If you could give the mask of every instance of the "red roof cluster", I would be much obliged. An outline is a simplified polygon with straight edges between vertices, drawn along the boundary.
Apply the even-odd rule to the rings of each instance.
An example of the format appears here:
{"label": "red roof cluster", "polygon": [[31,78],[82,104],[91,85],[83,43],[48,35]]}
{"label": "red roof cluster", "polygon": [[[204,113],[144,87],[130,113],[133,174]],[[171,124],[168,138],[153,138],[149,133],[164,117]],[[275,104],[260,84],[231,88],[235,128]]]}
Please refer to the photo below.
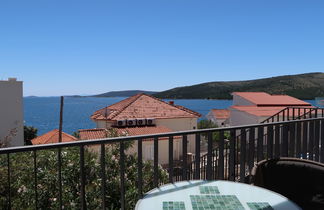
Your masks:
{"label": "red roof cluster", "polygon": [[283,107],[292,106],[311,106],[311,104],[307,102],[298,99],[287,95],[271,95],[267,93],[263,92],[233,92],[232,95],[237,95],[251,102],[257,106],[279,106]]}
{"label": "red roof cluster", "polygon": [[141,93],[133,96],[114,104],[94,112],[90,119],[97,120],[119,120],[139,118],[195,118],[202,116],[198,113],[184,107],[170,104],[152,96],[145,94]]}
{"label": "red roof cluster", "polygon": [[[51,131],[35,138],[31,140],[33,145],[40,144],[45,144],[58,143],[59,141],[59,130],[57,129],[55,129]],[[66,133],[62,132],[62,142],[66,142],[77,141],[77,138]]]}

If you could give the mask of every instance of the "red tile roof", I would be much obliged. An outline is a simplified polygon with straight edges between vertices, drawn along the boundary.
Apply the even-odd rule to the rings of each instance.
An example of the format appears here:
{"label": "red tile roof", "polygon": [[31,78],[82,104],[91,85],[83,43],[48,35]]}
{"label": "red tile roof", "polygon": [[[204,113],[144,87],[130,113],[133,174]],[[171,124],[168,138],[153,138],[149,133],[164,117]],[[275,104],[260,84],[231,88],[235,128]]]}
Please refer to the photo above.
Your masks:
{"label": "red tile roof", "polygon": [[197,118],[201,116],[199,113],[193,111],[181,106],[173,105],[167,103],[159,99],[149,95],[141,93],[133,96],[114,104],[94,112],[90,119],[97,120],[119,120],[139,118]]}
{"label": "red tile roof", "polygon": [[229,118],[230,114],[230,111],[226,109],[212,109],[211,111],[215,118],[218,119],[225,119]]}
{"label": "red tile roof", "polygon": [[241,97],[242,97],[258,106],[311,106],[311,104],[307,102],[298,99],[287,95],[271,95],[267,93],[263,92],[233,92],[232,95],[237,95]]}
{"label": "red tile roof", "polygon": [[[274,107],[267,107],[247,106],[231,106],[230,108],[245,112],[255,116],[265,117],[269,117],[274,115],[287,107],[272,106]],[[289,116],[293,116],[293,112],[290,108],[289,115]],[[301,116],[303,113],[304,115],[304,112],[302,108],[300,111]],[[298,114],[296,110],[295,115],[297,117],[299,113]],[[310,108],[308,105],[307,108]],[[287,116],[287,113],[286,114]]]}
{"label": "red tile roof", "polygon": [[[115,128],[118,134],[122,136],[134,136],[143,135],[158,134],[172,132],[174,131],[164,126],[144,126],[142,127],[133,127],[119,128]],[[86,140],[103,138],[107,138],[107,132],[109,132],[105,129],[81,129],[83,130],[79,130],[80,138],[80,140]],[[159,140],[168,139],[166,138],[159,138]],[[152,139],[145,139],[148,140],[154,140]],[[179,137],[174,137],[177,138]]]}
{"label": "red tile roof", "polygon": [[[56,129],[49,132],[35,138],[31,140],[33,145],[39,144],[43,144],[58,143],[59,141],[59,131],[60,130]],[[62,142],[66,142],[77,141],[77,138],[66,133],[62,132]]]}

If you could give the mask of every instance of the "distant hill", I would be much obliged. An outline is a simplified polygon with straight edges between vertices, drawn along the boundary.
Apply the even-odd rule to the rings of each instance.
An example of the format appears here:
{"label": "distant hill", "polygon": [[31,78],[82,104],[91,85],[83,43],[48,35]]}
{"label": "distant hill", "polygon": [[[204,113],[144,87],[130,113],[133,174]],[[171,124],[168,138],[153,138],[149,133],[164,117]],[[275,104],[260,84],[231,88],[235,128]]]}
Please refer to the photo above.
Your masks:
{"label": "distant hill", "polygon": [[91,97],[129,97],[140,93],[144,93],[150,95],[152,95],[158,93],[158,92],[151,91],[137,90],[128,90],[124,91],[112,91],[96,95],[88,96]]}
{"label": "distant hill", "polygon": [[248,91],[252,92],[259,91],[266,92],[272,94],[285,94],[301,99],[313,99],[316,97],[324,96],[324,73],[306,73],[308,74],[291,75],[274,77],[254,80],[241,81],[219,82],[211,82],[194,85],[193,86],[179,87],[165,91],[154,94],[154,96],[161,98],[180,99],[232,99],[231,93],[237,91]]}

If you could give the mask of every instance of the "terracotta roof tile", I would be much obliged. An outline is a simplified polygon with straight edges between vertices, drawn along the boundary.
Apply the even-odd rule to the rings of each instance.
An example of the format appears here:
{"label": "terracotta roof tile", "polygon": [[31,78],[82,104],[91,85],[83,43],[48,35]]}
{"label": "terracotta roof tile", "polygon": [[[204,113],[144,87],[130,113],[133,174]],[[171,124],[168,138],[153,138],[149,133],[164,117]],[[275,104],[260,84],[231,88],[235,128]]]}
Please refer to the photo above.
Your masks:
{"label": "terracotta roof tile", "polygon": [[[252,115],[259,116],[268,117],[272,116],[276,114],[282,110],[286,108],[286,107],[273,106],[273,107],[268,106],[268,107],[247,106],[246,106],[231,106],[230,108],[234,109],[248,113]],[[293,112],[292,109],[290,109],[289,114],[289,116],[293,116]],[[300,112],[301,115],[304,114],[303,108],[302,110],[301,108]],[[297,110],[295,113],[295,117],[299,116],[298,115]],[[308,105],[307,108],[310,108]],[[287,116],[287,113],[286,114]]]}
{"label": "terracotta roof tile", "polygon": [[216,119],[225,119],[229,118],[230,114],[230,111],[226,109],[213,109],[211,110],[213,115],[214,115]]}
{"label": "terracotta roof tile", "polygon": [[171,105],[159,99],[149,95],[141,93],[133,96],[114,104],[99,110],[95,112],[91,117],[94,120],[118,120],[140,118],[187,118],[198,117],[202,116],[198,113],[181,106]]}
{"label": "terracotta roof tile", "polygon": [[242,97],[258,106],[311,106],[311,104],[307,102],[298,99],[287,95],[271,95],[267,93],[263,92],[233,92],[232,95],[237,95]]}
{"label": "terracotta roof tile", "polygon": [[[58,143],[59,141],[59,131],[60,130],[56,129],[49,132],[37,137],[32,140],[31,140],[33,145],[39,144],[43,144]],[[62,142],[66,142],[77,141],[77,138],[66,133],[62,132]]]}
{"label": "terracotta roof tile", "polygon": [[[132,136],[145,135],[156,134],[172,132],[174,131],[164,126],[144,126],[142,127],[135,127],[119,128],[115,128],[118,134],[122,136]],[[81,129],[83,130],[79,130],[80,138],[80,140],[86,140],[95,139],[106,138],[107,136],[107,130],[105,129]],[[169,138],[159,138],[159,140],[164,140]],[[152,139],[144,139],[147,140],[154,140]],[[174,138],[178,138],[180,137],[176,137]]]}

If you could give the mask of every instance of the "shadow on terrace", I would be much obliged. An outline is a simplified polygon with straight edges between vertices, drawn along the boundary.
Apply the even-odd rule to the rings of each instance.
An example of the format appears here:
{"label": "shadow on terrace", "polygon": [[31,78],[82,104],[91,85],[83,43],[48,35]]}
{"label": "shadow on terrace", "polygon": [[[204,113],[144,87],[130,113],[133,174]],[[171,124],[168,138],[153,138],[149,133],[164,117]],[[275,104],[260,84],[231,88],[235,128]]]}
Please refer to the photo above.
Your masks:
{"label": "shadow on terrace", "polygon": [[[138,199],[142,197],[144,193],[163,184],[183,180],[227,180],[241,182],[248,182],[251,171],[255,163],[265,159],[270,159],[282,157],[292,157],[324,162],[324,118],[299,119],[291,121],[232,127],[197,130],[152,135],[91,140],[53,144],[0,149],[0,204],[3,209],[18,209],[23,206],[27,209],[46,209],[50,208],[61,209],[133,209]],[[158,164],[159,138],[168,138],[168,165],[164,169]],[[142,141],[154,138],[154,159],[150,161],[143,160]],[[182,137],[181,161],[174,161],[173,140],[177,135]],[[187,156],[188,139],[193,139],[196,145],[193,161]],[[138,144],[138,150],[136,155],[129,155],[126,151],[131,144]],[[206,141],[208,145],[206,155],[201,155],[200,141]],[[194,135],[195,138],[187,138]]]}

